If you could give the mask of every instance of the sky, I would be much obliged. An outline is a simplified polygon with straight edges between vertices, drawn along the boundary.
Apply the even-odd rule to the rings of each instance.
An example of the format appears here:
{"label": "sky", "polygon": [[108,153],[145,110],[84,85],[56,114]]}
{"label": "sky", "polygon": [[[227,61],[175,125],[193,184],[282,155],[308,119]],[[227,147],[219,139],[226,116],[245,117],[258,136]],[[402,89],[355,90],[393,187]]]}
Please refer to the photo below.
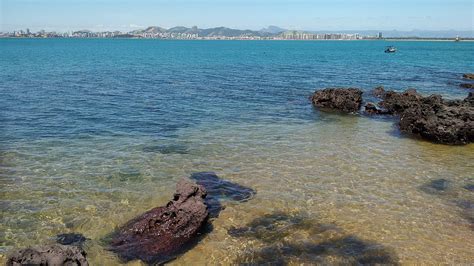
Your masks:
{"label": "sky", "polygon": [[152,26],[161,26],[167,28],[175,26],[197,26],[201,28],[224,26],[233,28],[258,30],[269,25],[275,25],[286,29],[301,30],[409,30],[417,29],[426,30],[463,30],[474,31],[474,0],[304,0],[151,0],[0,0],[0,31],[10,31],[28,28],[34,31],[43,29],[48,30],[64,31],[85,29],[96,30],[130,30]]}

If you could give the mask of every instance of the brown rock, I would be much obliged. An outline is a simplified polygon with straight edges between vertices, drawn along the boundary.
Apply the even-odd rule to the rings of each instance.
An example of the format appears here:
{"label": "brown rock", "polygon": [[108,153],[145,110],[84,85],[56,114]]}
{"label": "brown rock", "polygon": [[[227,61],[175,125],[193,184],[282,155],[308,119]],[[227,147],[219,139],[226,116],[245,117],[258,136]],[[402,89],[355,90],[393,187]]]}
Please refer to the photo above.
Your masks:
{"label": "brown rock", "polygon": [[50,245],[24,249],[16,251],[9,256],[6,264],[7,266],[26,265],[57,265],[80,266],[87,266],[88,264],[85,251],[79,247],[75,246],[68,246],[57,244],[53,244],[55,245]]}
{"label": "brown rock", "polygon": [[350,88],[329,88],[317,91],[311,96],[311,100],[314,106],[323,108],[336,109],[347,113],[360,111],[359,110],[362,103],[362,92],[360,89]]}
{"label": "brown rock", "polygon": [[467,74],[463,74],[463,78],[465,79],[469,79],[473,80],[474,78],[474,73],[465,73]]}
{"label": "brown rock", "polygon": [[110,250],[116,253],[122,260],[127,261],[138,259],[150,264],[163,263],[172,260],[185,251],[190,248],[194,239],[205,225],[209,215],[208,210],[204,202],[206,195],[205,189],[201,186],[195,184],[183,179],[177,183],[177,191],[173,199],[165,206],[155,208],[141,215],[125,224],[117,233],[113,238],[110,245]]}

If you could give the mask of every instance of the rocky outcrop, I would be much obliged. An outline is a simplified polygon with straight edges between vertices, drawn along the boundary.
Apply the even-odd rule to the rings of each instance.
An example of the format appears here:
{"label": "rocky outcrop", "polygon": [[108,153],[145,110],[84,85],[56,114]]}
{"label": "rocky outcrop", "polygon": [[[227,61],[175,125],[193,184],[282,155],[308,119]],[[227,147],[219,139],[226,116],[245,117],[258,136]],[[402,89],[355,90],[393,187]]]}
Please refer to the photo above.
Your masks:
{"label": "rocky outcrop", "polygon": [[474,83],[463,83],[459,85],[461,86],[459,87],[469,89],[474,89]]}
{"label": "rocky outcrop", "polygon": [[380,104],[381,107],[385,108],[388,114],[400,114],[407,109],[412,107],[420,102],[423,97],[414,89],[409,89],[402,93],[394,92],[396,91],[389,91],[384,93],[382,99],[384,100]]}
{"label": "rocky outcrop", "polygon": [[55,245],[51,245],[22,249],[14,252],[8,257],[6,265],[8,266],[25,265],[57,265],[80,266],[87,266],[88,264],[85,251],[79,247],[75,246],[68,246],[57,244],[53,244]]}
{"label": "rocky outcrop", "polygon": [[122,260],[127,261],[138,259],[151,264],[160,264],[171,260],[191,247],[195,238],[206,223],[209,213],[204,201],[206,194],[206,190],[201,186],[195,184],[183,179],[177,183],[177,190],[172,201],[165,206],[155,208],[141,215],[125,224],[112,238],[109,249],[116,253]]}
{"label": "rocky outcrop", "polygon": [[[429,97],[422,98],[415,102],[411,102],[411,106],[401,112],[399,125],[402,132],[419,135],[425,139],[438,143],[449,144],[466,144],[474,141],[474,98],[471,92],[468,97],[462,101],[458,100],[454,101],[445,101],[438,95],[433,95]],[[417,98],[419,96],[412,96]]]}
{"label": "rocky outcrop", "polygon": [[360,89],[350,88],[327,88],[327,89],[316,91],[310,98],[314,106],[321,108],[335,109],[346,113],[355,112],[359,111],[362,103],[362,92]]}
{"label": "rocky outcrop", "polygon": [[465,79],[469,79],[474,80],[474,73],[465,73],[467,74],[463,74],[463,78]]}

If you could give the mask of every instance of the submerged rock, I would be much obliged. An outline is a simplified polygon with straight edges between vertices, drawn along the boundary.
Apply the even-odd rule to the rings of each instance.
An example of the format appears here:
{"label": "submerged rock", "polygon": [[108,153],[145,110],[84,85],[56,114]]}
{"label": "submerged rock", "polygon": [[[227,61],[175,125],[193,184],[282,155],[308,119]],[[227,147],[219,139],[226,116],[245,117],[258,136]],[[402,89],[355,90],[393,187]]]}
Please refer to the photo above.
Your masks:
{"label": "submerged rock", "polygon": [[472,83],[463,83],[459,85],[461,86],[460,87],[468,89],[474,89],[474,84]]}
{"label": "submerged rock", "polygon": [[326,108],[339,110],[347,113],[359,111],[362,103],[362,92],[360,89],[352,88],[329,88],[317,91],[311,96],[311,100],[314,106],[322,108]]}
{"label": "submerged rock", "polygon": [[387,110],[380,108],[375,104],[371,102],[369,102],[364,106],[365,110],[365,113],[373,115],[374,114],[389,114]]}
{"label": "submerged rock", "polygon": [[463,188],[472,192],[474,192],[474,184],[468,184],[463,187]]}
{"label": "submerged rock", "polygon": [[465,73],[467,74],[463,74],[463,78],[465,79],[469,79],[473,80],[474,78],[474,73]]}
{"label": "submerged rock", "polygon": [[165,206],[155,208],[145,213],[130,221],[120,228],[111,241],[109,249],[116,253],[122,260],[127,261],[138,259],[150,264],[163,263],[172,260],[185,251],[193,244],[193,240],[206,223],[209,213],[204,201],[206,194],[206,190],[201,186],[195,184],[183,179],[177,183],[174,199]]}
{"label": "submerged rock", "polygon": [[419,100],[401,113],[399,125],[402,132],[418,135],[426,139],[437,143],[450,144],[466,144],[474,141],[474,99],[471,93],[464,101],[445,101],[438,95],[433,95]]}
{"label": "submerged rock", "polygon": [[451,184],[452,183],[448,180],[444,179],[435,179],[437,180],[432,180],[429,182],[421,186],[420,189],[426,193],[431,194],[442,194],[446,192],[449,188]]}
{"label": "submerged rock", "polygon": [[23,265],[57,265],[80,266],[87,266],[88,262],[86,258],[86,252],[79,247],[75,246],[68,246],[57,244],[53,244],[55,245],[51,245],[22,249],[14,252],[8,257],[6,265],[10,266]]}
{"label": "submerged rock", "polygon": [[197,181],[195,182],[202,186],[206,189],[207,193],[205,200],[207,206],[212,217],[217,217],[222,208],[221,201],[229,200],[242,202],[246,201],[250,199],[256,194],[255,190],[223,179],[218,176],[213,172],[199,172],[197,173],[193,173],[190,178]]}
{"label": "submerged rock", "polygon": [[66,233],[64,234],[60,234],[56,236],[56,242],[63,245],[70,245],[81,246],[84,244],[83,243],[88,239],[81,234],[75,233]]}

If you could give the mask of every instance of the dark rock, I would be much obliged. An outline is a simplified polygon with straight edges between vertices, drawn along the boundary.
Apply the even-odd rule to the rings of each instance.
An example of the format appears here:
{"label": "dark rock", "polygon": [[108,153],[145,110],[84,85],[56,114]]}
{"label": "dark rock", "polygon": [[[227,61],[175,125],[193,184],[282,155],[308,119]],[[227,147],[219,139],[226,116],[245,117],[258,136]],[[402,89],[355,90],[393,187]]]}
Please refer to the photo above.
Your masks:
{"label": "dark rock", "polygon": [[6,265],[10,266],[17,265],[66,265],[71,266],[75,265],[80,266],[88,265],[88,262],[86,258],[86,252],[79,247],[75,246],[66,246],[58,244],[43,246],[32,248],[28,248],[16,251],[8,257]]}
{"label": "dark rock", "polygon": [[460,87],[468,89],[474,89],[474,84],[470,83],[463,83],[459,85],[461,86]]}
{"label": "dark rock", "polygon": [[386,93],[384,88],[383,86],[379,86],[372,90],[372,95],[379,98],[383,98],[385,94]]}
{"label": "dark rock", "polygon": [[421,190],[427,193],[432,194],[442,194],[447,191],[449,187],[451,182],[445,179],[435,179],[437,180],[433,180],[422,186],[421,185]]}
{"label": "dark rock", "polygon": [[419,103],[423,97],[417,93],[415,89],[409,89],[402,93],[391,91],[384,93],[382,102],[380,102],[380,106],[386,109],[388,114],[399,114],[411,107]]}
{"label": "dark rock", "polygon": [[[410,107],[407,108],[401,113],[399,125],[402,132],[421,136],[425,139],[438,143],[449,144],[466,144],[474,141],[474,99],[471,92],[468,97],[463,101],[445,101],[438,95],[433,95],[429,97],[422,98],[416,103],[412,102]],[[419,96],[412,96],[417,98]]]}
{"label": "dark rock", "polygon": [[463,74],[463,78],[465,79],[469,79],[473,80],[474,78],[474,73],[465,73],[467,74]]}
{"label": "dark rock", "polygon": [[67,233],[65,234],[60,234],[56,236],[56,242],[63,245],[69,245],[82,246],[85,241],[87,240],[82,234],[74,233]]}
{"label": "dark rock", "polygon": [[190,178],[196,181],[196,183],[202,186],[206,189],[207,193],[205,200],[207,206],[212,217],[217,217],[222,208],[221,202],[229,200],[243,202],[248,200],[252,198],[256,193],[253,189],[222,179],[213,172],[200,172],[196,173],[193,173]]}
{"label": "dark rock", "polygon": [[371,102],[369,102],[364,106],[365,110],[366,113],[369,114],[373,115],[376,114],[389,114],[389,112],[387,110],[379,108],[377,105]]}
{"label": "dark rock", "polygon": [[155,208],[145,213],[130,221],[120,228],[111,241],[109,249],[118,254],[121,259],[125,261],[129,261],[139,259],[147,263],[163,263],[172,260],[191,247],[195,238],[206,223],[209,214],[206,206],[204,202],[206,195],[206,190],[201,186],[195,184],[183,179],[177,183],[177,190],[173,200],[165,206]]}
{"label": "dark rock", "polygon": [[471,229],[474,230],[474,202],[467,200],[458,200],[456,205],[462,209],[461,214],[462,217],[467,220],[470,224]]}
{"label": "dark rock", "polygon": [[474,192],[474,184],[468,184],[463,187],[463,188],[472,192]]}
{"label": "dark rock", "polygon": [[322,108],[336,109],[347,113],[359,111],[362,103],[362,92],[360,89],[350,88],[330,88],[326,89],[317,91],[311,96],[311,100],[314,106]]}

